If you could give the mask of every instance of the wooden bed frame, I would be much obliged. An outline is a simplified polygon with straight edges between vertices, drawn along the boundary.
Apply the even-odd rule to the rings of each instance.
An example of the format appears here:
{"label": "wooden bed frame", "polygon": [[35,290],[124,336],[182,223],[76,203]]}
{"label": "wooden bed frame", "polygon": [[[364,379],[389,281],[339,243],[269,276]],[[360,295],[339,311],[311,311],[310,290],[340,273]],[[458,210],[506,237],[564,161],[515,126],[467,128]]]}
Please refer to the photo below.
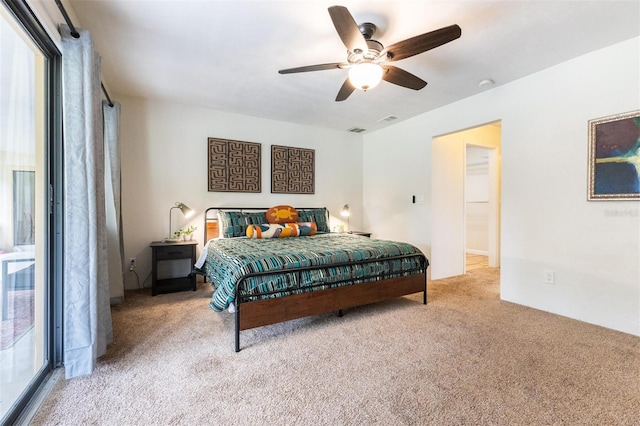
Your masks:
{"label": "wooden bed frame", "polygon": [[[389,278],[378,281],[356,284],[262,300],[241,302],[237,291],[235,303],[235,351],[240,352],[240,331],[314,315],[337,311],[339,316],[342,316],[342,310],[416,293],[423,292],[423,304],[427,304],[427,274],[428,262],[425,256],[421,254],[423,273],[401,277]],[[239,211],[266,211],[268,208],[248,208],[210,207],[205,212],[205,242],[217,237],[219,233],[218,218],[209,217],[210,210]],[[305,268],[296,268],[295,271],[317,269],[317,267],[307,267]],[[261,274],[257,273],[246,276],[243,280]],[[416,255],[398,256],[399,257],[416,257]],[[239,289],[242,280],[237,285]]]}

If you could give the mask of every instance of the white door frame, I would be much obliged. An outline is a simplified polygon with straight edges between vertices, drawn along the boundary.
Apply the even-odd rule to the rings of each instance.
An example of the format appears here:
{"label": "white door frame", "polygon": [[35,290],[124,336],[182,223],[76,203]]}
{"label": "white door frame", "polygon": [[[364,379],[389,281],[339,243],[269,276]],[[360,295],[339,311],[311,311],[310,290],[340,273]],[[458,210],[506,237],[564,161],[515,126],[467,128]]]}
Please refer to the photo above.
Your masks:
{"label": "white door frame", "polygon": [[501,127],[499,121],[436,137],[432,141],[432,233],[431,256],[431,278],[436,279],[465,274],[465,247],[466,239],[464,190],[465,172],[465,149],[467,144],[492,148],[489,157],[489,172],[492,183],[490,187],[490,219],[489,231],[491,236],[489,245],[490,257],[490,266],[500,266],[500,157]]}

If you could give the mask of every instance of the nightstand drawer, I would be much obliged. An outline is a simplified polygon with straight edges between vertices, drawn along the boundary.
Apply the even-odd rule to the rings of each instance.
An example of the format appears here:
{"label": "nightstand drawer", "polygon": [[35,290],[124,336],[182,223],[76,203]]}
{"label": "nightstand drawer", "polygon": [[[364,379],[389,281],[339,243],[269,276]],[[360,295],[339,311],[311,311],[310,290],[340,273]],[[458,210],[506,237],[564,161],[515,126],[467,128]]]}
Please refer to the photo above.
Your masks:
{"label": "nightstand drawer", "polygon": [[156,248],[156,259],[159,260],[175,259],[180,258],[189,258],[192,256],[193,246],[187,246],[181,245],[179,246],[164,246]]}

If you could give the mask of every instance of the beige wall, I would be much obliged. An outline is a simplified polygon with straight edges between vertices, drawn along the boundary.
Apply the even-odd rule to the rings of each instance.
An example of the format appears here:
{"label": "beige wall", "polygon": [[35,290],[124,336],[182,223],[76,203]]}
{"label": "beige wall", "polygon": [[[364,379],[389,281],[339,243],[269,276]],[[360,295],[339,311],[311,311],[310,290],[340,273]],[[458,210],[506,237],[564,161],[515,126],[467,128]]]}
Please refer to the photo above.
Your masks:
{"label": "beige wall", "polygon": [[[385,238],[399,237],[416,244],[429,254],[433,240],[431,226],[435,212],[432,203],[431,182],[432,158],[431,142],[434,137],[500,120],[502,124],[501,293],[502,299],[640,336],[640,201],[587,202],[588,120],[609,115],[640,109],[640,39],[636,38],[574,59],[516,81],[424,114],[415,118],[364,136],[364,226]],[[543,270],[554,270],[556,284],[543,284]],[[411,205],[411,193],[425,193],[425,204]],[[391,136],[396,142],[392,151],[387,148]],[[395,176],[392,186],[385,176]]]}
{"label": "beige wall", "polygon": [[[335,131],[226,113],[198,107],[135,99],[116,94],[115,98],[122,103],[122,120],[121,131],[123,218],[126,265],[130,257],[137,257],[137,273],[146,286],[151,285],[147,279],[150,272],[151,254],[149,243],[167,236],[169,225],[169,209],[179,200],[197,212],[192,218],[186,221],[176,209],[173,213],[174,228],[192,224],[199,227],[195,235],[202,248],[204,210],[210,206],[252,207],[268,207],[280,204],[287,204],[300,207],[327,207],[332,215],[332,224],[342,223],[340,212],[344,203],[351,206],[350,224],[353,229],[360,229],[362,214],[362,136],[344,131]],[[262,143],[262,193],[231,193],[207,192],[207,137],[223,138]],[[270,194],[270,149],[271,144],[315,149],[315,195]],[[134,274],[126,272],[126,289],[136,288],[137,282]]]}

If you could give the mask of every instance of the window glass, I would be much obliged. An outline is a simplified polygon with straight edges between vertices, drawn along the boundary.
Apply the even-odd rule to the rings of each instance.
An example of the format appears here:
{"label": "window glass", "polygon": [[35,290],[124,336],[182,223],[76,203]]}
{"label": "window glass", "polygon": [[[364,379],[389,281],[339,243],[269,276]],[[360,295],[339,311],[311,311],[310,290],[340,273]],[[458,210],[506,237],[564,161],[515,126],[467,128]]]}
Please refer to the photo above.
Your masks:
{"label": "window glass", "polygon": [[0,288],[0,311],[1,317],[0,340],[0,419],[5,418],[46,362],[45,278],[46,192],[45,132],[44,127],[45,95],[44,57],[9,13],[0,6]]}

